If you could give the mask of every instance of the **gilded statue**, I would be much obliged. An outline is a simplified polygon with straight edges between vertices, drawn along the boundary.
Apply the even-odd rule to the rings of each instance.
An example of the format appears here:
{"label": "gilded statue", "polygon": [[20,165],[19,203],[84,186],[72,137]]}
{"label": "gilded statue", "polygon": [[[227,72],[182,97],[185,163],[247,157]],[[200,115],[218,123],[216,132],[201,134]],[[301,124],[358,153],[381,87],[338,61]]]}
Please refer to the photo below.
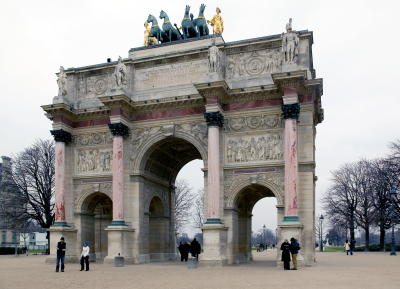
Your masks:
{"label": "gilded statue", "polygon": [[150,31],[151,29],[149,23],[146,21],[144,24],[145,29],[144,34],[144,46],[146,46],[153,45],[158,43],[156,37],[149,37]]}
{"label": "gilded statue", "polygon": [[213,33],[216,34],[222,34],[224,30],[223,20],[221,16],[220,15],[221,11],[217,6],[216,11],[217,15],[214,15],[212,19],[207,21],[213,28]]}

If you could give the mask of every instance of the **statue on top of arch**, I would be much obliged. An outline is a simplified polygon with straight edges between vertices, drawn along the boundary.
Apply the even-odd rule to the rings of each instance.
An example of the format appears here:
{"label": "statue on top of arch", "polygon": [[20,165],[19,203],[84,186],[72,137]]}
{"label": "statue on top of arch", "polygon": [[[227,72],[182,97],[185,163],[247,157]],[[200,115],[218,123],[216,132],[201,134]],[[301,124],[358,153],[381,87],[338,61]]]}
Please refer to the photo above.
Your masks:
{"label": "statue on top of arch", "polygon": [[292,28],[292,18],[290,18],[288,23],[286,25],[286,33],[282,33],[282,50],[284,61],[284,62],[289,64],[294,63],[296,63],[299,52],[299,47],[298,49],[299,42],[299,38],[297,32],[293,31]]}

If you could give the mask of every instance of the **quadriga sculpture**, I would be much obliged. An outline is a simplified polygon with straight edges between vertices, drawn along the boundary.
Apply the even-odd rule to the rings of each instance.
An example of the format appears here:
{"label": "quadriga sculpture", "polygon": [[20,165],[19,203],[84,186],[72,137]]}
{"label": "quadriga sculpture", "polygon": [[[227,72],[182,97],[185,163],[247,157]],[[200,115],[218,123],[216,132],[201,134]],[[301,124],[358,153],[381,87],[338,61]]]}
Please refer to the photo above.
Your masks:
{"label": "quadriga sculpture", "polygon": [[150,14],[148,17],[147,22],[152,24],[150,32],[148,36],[149,38],[151,37],[155,37],[159,43],[163,43],[171,41],[170,40],[170,39],[166,33],[161,30],[156,19],[153,15]]}
{"label": "quadriga sculpture", "polygon": [[173,41],[182,39],[182,38],[179,31],[175,28],[172,25],[167,14],[162,10],[161,9],[160,15],[160,19],[164,19],[164,22],[162,26],[164,34],[165,32],[170,42]]}
{"label": "quadriga sculpture", "polygon": [[198,35],[198,33],[196,29],[195,24],[192,17],[189,16],[190,6],[186,4],[184,17],[181,24],[182,26],[183,38],[185,39],[195,37],[199,36]]}
{"label": "quadriga sculpture", "polygon": [[207,22],[204,16],[204,12],[206,5],[202,4],[200,6],[198,18],[193,21],[195,21],[195,25],[197,29],[199,37],[200,36],[204,36],[209,35],[209,29],[207,23]]}

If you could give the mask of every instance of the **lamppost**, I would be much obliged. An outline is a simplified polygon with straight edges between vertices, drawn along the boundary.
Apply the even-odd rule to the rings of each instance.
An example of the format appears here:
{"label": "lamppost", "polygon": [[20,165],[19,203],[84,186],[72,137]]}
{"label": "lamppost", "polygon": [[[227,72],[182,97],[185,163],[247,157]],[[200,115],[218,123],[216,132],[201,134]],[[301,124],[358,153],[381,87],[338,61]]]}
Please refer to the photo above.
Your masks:
{"label": "lamppost", "polygon": [[263,243],[265,247],[266,239],[265,241],[266,237],[265,239],[266,231],[266,226],[264,223],[263,228]]}
{"label": "lamppost", "polygon": [[319,225],[320,233],[319,231],[320,235],[319,233],[320,237],[320,252],[323,252],[323,245],[322,241],[323,237],[322,238],[323,232],[322,226],[324,218],[322,214],[321,215],[319,218],[320,226]]}
{"label": "lamppost", "polygon": [[396,256],[395,236],[394,232],[395,222],[395,215],[394,208],[395,200],[397,193],[397,191],[395,187],[392,187],[390,193],[391,204],[390,209],[391,218],[392,228],[391,248],[391,252],[390,255],[392,256]]}

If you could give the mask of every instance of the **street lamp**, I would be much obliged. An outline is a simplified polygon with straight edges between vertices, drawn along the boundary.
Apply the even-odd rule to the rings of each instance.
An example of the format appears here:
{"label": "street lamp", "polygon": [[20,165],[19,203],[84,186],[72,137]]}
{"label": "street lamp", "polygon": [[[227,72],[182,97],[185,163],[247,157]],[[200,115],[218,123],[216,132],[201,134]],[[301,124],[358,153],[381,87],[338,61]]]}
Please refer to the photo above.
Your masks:
{"label": "street lamp", "polygon": [[390,211],[392,227],[391,249],[391,251],[390,256],[396,256],[395,236],[394,232],[395,222],[395,215],[394,208],[395,200],[397,193],[397,191],[395,187],[392,187],[390,192],[390,196],[391,202]]}
{"label": "street lamp", "polygon": [[266,236],[266,226],[264,223],[263,228],[263,243],[265,247],[265,244],[266,242],[265,243],[266,239],[265,241],[266,237],[265,234]]}
{"label": "street lamp", "polygon": [[320,252],[323,252],[323,248],[322,237],[323,233],[322,226],[324,218],[322,214],[321,215],[319,218],[320,226],[319,225],[320,229],[319,227],[320,231]]}

